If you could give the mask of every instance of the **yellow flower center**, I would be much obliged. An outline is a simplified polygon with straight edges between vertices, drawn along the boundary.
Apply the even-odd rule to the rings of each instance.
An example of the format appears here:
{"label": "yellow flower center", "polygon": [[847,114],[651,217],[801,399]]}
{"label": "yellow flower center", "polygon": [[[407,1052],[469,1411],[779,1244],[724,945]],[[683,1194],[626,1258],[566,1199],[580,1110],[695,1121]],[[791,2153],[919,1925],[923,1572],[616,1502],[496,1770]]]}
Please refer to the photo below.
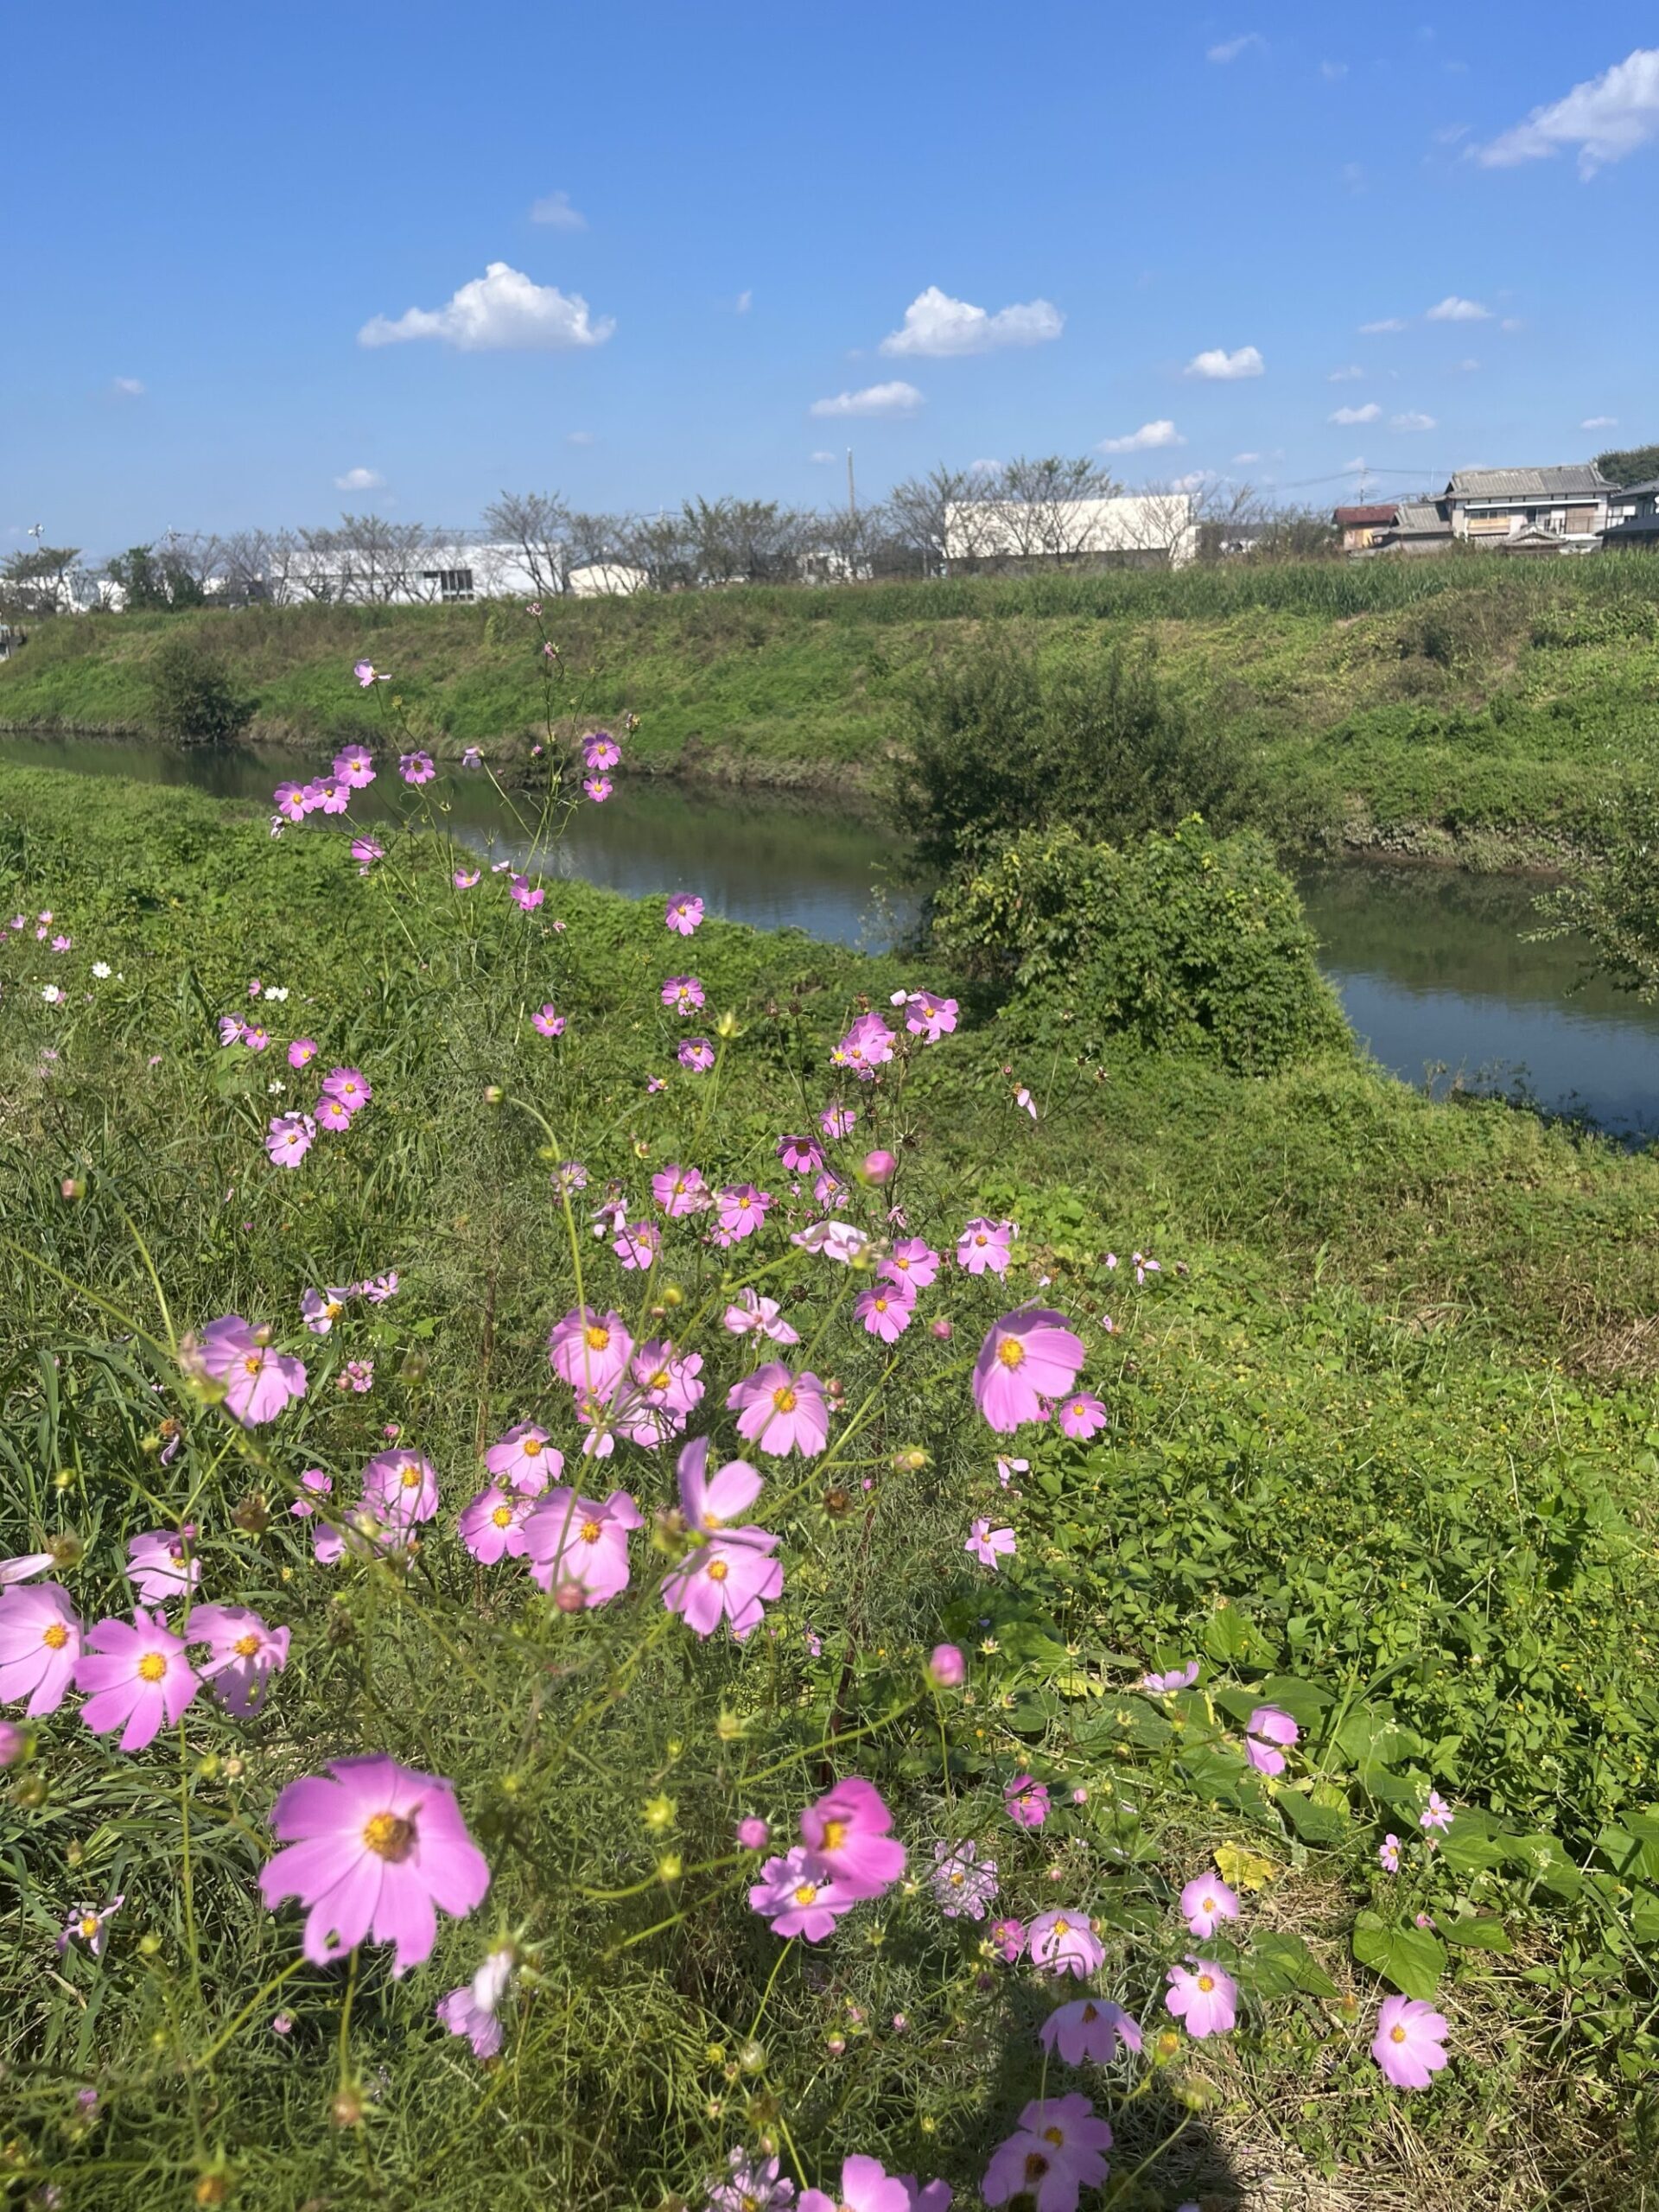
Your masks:
{"label": "yellow flower center", "polygon": [[888,1307],[889,1300],[883,1296],[878,1296],[874,1301],[874,1310],[879,1313],[885,1313]]}
{"label": "yellow flower center", "polygon": [[1400,2024],[1395,2024],[1389,2031],[1389,2040],[1395,2044],[1402,2044],[1408,2039],[1406,2028]]}
{"label": "yellow flower center", "polygon": [[1043,2139],[1058,2148],[1064,2146],[1065,2138],[1063,2131],[1058,2126],[1051,2126],[1043,2132]]}
{"label": "yellow flower center", "polygon": [[1071,1932],[1070,1923],[1062,1916],[1055,1922],[1052,1931],[1055,1936],[1063,1937]]}
{"label": "yellow flower center", "polygon": [[821,1849],[828,1851],[840,1849],[845,1841],[848,1824],[843,1820],[831,1819],[824,1823]]}
{"label": "yellow flower center", "polygon": [[543,1439],[532,1434],[522,1440],[520,1448],[524,1456],[534,1458],[543,1449]]}
{"label": "yellow flower center", "polygon": [[746,1211],[752,1205],[752,1200],[746,1195],[740,1195],[736,1200],[738,1211]]}
{"label": "yellow flower center", "polygon": [[1215,1902],[1212,1897],[1205,1896],[1201,1902],[1201,1910],[1206,1913],[1213,1912],[1215,1909]]}
{"label": "yellow flower center", "polygon": [[1213,1976],[1201,1973],[1197,1978],[1198,1987],[1204,1993],[1208,1994],[1214,1991],[1216,1985]]}
{"label": "yellow flower center", "polygon": [[251,1376],[257,1376],[261,1371],[264,1362],[264,1352],[257,1351],[247,1356],[243,1362],[245,1373]]}
{"label": "yellow flower center", "polygon": [[400,1475],[401,1486],[406,1489],[417,1488],[422,1481],[422,1471],[417,1463],[405,1463]]}
{"label": "yellow flower center", "polygon": [[389,1812],[382,1812],[371,1816],[361,1831],[362,1841],[369,1850],[390,1863],[400,1863],[409,1857],[415,1845],[416,1830],[412,1821]]}
{"label": "yellow flower center", "polygon": [[97,1916],[89,1914],[82,1916],[79,1923],[79,1932],[84,1940],[90,1942],[99,1933],[101,1923]]}
{"label": "yellow flower center", "polygon": [[589,1348],[596,1351],[604,1351],[610,1342],[610,1333],[607,1328],[597,1324],[590,1324],[585,1331],[585,1339]]}
{"label": "yellow flower center", "polygon": [[579,1531],[579,1538],[582,1542],[591,1545],[598,1541],[602,1533],[602,1524],[598,1519],[589,1518],[583,1522]]}
{"label": "yellow flower center", "polygon": [[976,1248],[983,1248],[989,1241],[987,1236],[982,1233],[976,1233],[974,1241]]}
{"label": "yellow flower center", "polygon": [[959,1867],[950,1870],[948,1878],[952,1886],[962,1886],[965,1880],[965,1874]]}
{"label": "yellow flower center", "polygon": [[329,1319],[338,1319],[343,1309],[340,1300],[330,1300],[325,1302],[324,1313]]}
{"label": "yellow flower center", "polygon": [[776,1410],[782,1413],[788,1413],[793,1411],[797,1403],[797,1395],[793,1389],[786,1386],[772,1392],[772,1402]]}
{"label": "yellow flower center", "polygon": [[809,1906],[815,1901],[817,1891],[816,1884],[804,1883],[796,1887],[793,1893],[794,1903],[802,1907]]}
{"label": "yellow flower center", "polygon": [[164,1654],[155,1651],[148,1651],[142,1656],[137,1663],[137,1672],[141,1680],[152,1684],[162,1681],[167,1670],[167,1659]]}
{"label": "yellow flower center", "polygon": [[249,1632],[236,1639],[232,1646],[233,1650],[242,1657],[251,1657],[257,1654],[259,1649],[259,1639],[256,1634]]}
{"label": "yellow flower center", "polygon": [[491,1517],[492,1521],[496,1527],[505,1529],[511,1524],[512,1518],[512,1508],[504,1503],[493,1509]]}
{"label": "yellow flower center", "polygon": [[648,1388],[656,1390],[661,1390],[666,1388],[670,1379],[669,1370],[665,1368],[659,1368],[653,1371],[648,1379]]}
{"label": "yellow flower center", "polygon": [[723,1582],[729,1575],[729,1563],[723,1559],[716,1557],[709,1562],[708,1572],[709,1579],[718,1583]]}
{"label": "yellow flower center", "polygon": [[69,1640],[69,1631],[60,1621],[52,1621],[42,1632],[41,1641],[46,1647],[54,1650],[61,1649]]}
{"label": "yellow flower center", "polygon": [[1026,1355],[1024,1345],[1016,1338],[1007,1338],[999,1344],[996,1356],[1000,1363],[1010,1370],[1015,1369],[1024,1361]]}

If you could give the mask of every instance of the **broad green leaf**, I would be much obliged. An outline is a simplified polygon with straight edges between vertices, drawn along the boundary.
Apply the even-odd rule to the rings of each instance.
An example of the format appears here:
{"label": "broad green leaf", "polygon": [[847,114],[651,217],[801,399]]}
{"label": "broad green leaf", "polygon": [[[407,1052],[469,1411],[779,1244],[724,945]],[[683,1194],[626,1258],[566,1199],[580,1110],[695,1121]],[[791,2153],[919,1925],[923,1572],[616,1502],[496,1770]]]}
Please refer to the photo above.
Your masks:
{"label": "broad green leaf", "polygon": [[1241,1963],[1243,1976],[1260,1995],[1269,1998],[1298,1992],[1319,1998],[1336,1999],[1338,1988],[1316,1961],[1303,1939],[1287,1931],[1268,1930],[1256,1933]]}
{"label": "broad green leaf", "polygon": [[1493,1916],[1470,1915],[1438,1923],[1439,1932],[1445,1942],[1458,1948],[1508,1953],[1513,1947],[1502,1922]]}
{"label": "broad green leaf", "polygon": [[1321,1847],[1333,1847],[1344,1841],[1351,1832],[1351,1817],[1345,1808],[1314,1802],[1297,1790],[1285,1790],[1277,1794],[1274,1800],[1294,1830],[1303,1840]]}
{"label": "broad green leaf", "polygon": [[1433,1997],[1446,1963],[1445,1948],[1433,1932],[1413,1926],[1385,1923],[1375,1912],[1363,1911],[1357,1918],[1351,1942],[1356,1961],[1368,1967],[1402,1994],[1425,2001]]}

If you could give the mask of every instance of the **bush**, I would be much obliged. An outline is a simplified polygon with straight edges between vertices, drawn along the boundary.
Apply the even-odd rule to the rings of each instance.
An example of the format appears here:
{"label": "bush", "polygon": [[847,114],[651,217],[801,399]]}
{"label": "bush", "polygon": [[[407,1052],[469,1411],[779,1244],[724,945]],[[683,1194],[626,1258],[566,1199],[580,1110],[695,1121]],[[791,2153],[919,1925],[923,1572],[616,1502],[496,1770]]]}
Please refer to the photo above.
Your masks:
{"label": "bush", "polygon": [[1126,850],[1089,842],[1068,827],[1007,841],[980,868],[950,884],[935,902],[934,939],[938,950],[1010,992],[1007,1014],[1033,1039],[1072,1032],[1078,1052],[1097,1047],[1106,1036],[1129,1036],[1146,1047],[1196,1051],[1238,1072],[1264,1073],[1350,1044],[1338,1004],[1314,964],[1314,941],[1294,887],[1255,832],[1217,838],[1195,817],[1166,836],[1154,832]]}
{"label": "bush", "polygon": [[1256,779],[1253,765],[1238,737],[1196,724],[1185,708],[1160,688],[1149,647],[1128,656],[1121,647],[1071,646],[1063,658],[1043,664],[1032,647],[997,638],[928,672],[910,692],[908,749],[894,777],[895,814],[919,865],[944,869],[984,851],[992,840],[1033,827],[1062,822],[1093,836],[1120,840],[1173,825],[1196,811],[1227,828],[1247,817]]}
{"label": "bush", "polygon": [[183,743],[221,744],[233,741],[245,729],[255,710],[255,702],[238,694],[222,663],[186,636],[167,639],[152,658],[149,667],[152,716],[159,734]]}

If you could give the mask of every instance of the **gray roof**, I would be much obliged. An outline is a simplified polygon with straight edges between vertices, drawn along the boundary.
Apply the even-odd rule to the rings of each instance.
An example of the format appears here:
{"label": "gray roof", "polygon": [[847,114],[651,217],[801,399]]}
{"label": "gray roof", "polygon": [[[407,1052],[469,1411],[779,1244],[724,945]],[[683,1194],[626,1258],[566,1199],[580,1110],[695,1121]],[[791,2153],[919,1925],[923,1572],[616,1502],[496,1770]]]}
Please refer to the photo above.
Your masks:
{"label": "gray roof", "polygon": [[1618,500],[1636,497],[1653,497],[1659,494],[1659,476],[1637,483],[1619,486],[1614,495]]}
{"label": "gray roof", "polygon": [[1447,487],[1448,494],[1470,499],[1551,498],[1593,496],[1611,487],[1594,463],[1545,467],[1465,470],[1453,473]]}
{"label": "gray roof", "polygon": [[1450,533],[1450,524],[1435,503],[1429,501],[1402,501],[1397,507],[1395,525],[1395,531]]}

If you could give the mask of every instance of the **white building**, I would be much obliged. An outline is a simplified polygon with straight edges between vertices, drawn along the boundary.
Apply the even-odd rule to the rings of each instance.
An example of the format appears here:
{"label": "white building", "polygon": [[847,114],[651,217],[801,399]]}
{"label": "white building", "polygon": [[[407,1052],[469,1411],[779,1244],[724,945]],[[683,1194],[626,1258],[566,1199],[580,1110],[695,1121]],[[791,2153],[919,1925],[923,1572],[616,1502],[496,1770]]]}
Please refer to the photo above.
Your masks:
{"label": "white building", "polygon": [[1554,467],[1462,470],[1452,475],[1441,499],[1453,537],[1502,548],[1510,543],[1568,551],[1596,550],[1609,520],[1609,498],[1617,489],[1592,462]]}
{"label": "white building", "polygon": [[1170,492],[1093,499],[1021,502],[987,501],[952,502],[945,509],[945,558],[952,569],[1070,567],[1084,569],[1112,566],[1184,567],[1198,556],[1198,532],[1190,493]]}
{"label": "white building", "polygon": [[588,563],[572,567],[566,575],[566,590],[569,595],[583,598],[607,595],[629,596],[649,588],[649,575],[644,569],[617,560]]}

